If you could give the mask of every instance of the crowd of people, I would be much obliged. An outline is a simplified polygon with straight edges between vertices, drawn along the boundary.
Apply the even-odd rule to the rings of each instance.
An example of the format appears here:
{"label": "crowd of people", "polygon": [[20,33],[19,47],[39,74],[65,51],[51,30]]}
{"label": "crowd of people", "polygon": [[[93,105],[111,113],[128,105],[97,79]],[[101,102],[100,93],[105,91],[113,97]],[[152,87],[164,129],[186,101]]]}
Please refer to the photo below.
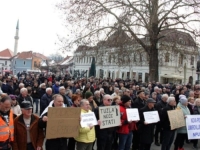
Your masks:
{"label": "crowd of people", "polygon": [[[93,150],[96,142],[97,150],[131,150],[150,150],[153,143],[162,150],[170,150],[172,143],[174,146],[174,150],[183,150],[184,142],[191,143],[191,148],[198,149],[198,140],[187,140],[187,131],[185,126],[177,129],[171,130],[170,123],[167,111],[178,109],[182,110],[184,115],[200,114],[200,85],[197,84],[193,86],[190,84],[185,85],[177,84],[162,84],[158,82],[141,83],[134,80],[110,79],[101,79],[93,77],[73,80],[69,75],[61,76],[38,74],[29,74],[23,73],[16,76],[10,75],[0,75],[0,149],[5,150],[41,150],[45,141],[46,150]],[[48,107],[80,107],[82,113],[94,112],[98,122],[97,126],[89,125],[86,127],[80,127],[78,137],[64,138],[48,139],[44,140],[48,119]],[[100,129],[101,121],[99,118],[99,107],[108,107],[114,105],[119,105],[121,117],[121,125],[117,127],[113,127]],[[157,110],[161,121],[155,123],[146,123],[143,112],[154,111]],[[140,120],[136,121],[128,121],[126,110],[130,108],[137,108],[139,112]]]}

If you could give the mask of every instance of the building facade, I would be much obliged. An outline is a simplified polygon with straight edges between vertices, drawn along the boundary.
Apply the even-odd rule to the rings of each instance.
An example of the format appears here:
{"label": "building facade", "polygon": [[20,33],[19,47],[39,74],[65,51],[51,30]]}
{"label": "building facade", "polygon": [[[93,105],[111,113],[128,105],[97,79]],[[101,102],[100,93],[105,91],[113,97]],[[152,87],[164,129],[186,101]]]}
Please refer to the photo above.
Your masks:
{"label": "building facade", "polygon": [[[115,32],[114,34],[109,37],[106,41],[100,41],[97,45],[93,47],[85,46],[79,46],[74,53],[74,71],[84,72],[87,71],[87,76],[89,75],[89,71],[92,61],[92,57],[95,57],[96,63],[96,76],[102,78],[106,78],[108,77],[113,79],[117,78],[121,78],[125,79],[128,78],[143,82],[149,82],[149,57],[139,44],[130,39],[126,33]],[[157,45],[159,52],[159,81],[162,83],[194,83],[196,79],[196,65],[198,54],[198,49],[195,42],[190,34],[175,30],[171,29],[160,34],[160,36],[164,36]],[[148,44],[149,40],[148,35],[142,40]]]}
{"label": "building facade", "polygon": [[13,53],[10,49],[7,49],[0,51],[0,72],[4,72],[2,73],[8,72],[12,72],[11,67],[11,58],[13,57]]}

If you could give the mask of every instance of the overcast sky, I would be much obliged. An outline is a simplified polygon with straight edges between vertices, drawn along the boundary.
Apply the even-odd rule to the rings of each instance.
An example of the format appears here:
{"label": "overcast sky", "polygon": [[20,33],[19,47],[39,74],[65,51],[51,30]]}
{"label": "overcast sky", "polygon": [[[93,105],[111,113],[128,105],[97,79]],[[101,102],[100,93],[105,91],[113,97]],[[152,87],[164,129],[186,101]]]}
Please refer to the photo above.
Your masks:
{"label": "overcast sky", "polygon": [[[0,28],[0,50],[4,50],[4,49],[8,48],[14,52],[14,36],[15,36],[17,20],[19,19],[19,35],[18,48],[18,52],[27,51],[31,50],[37,52],[47,55],[54,53],[59,50],[59,46],[54,43],[59,43],[57,35],[63,36],[67,33],[67,29],[64,28],[62,16],[55,6],[56,3],[61,0],[0,0],[0,23],[1,21]],[[72,53],[65,53],[65,55],[69,55]]]}

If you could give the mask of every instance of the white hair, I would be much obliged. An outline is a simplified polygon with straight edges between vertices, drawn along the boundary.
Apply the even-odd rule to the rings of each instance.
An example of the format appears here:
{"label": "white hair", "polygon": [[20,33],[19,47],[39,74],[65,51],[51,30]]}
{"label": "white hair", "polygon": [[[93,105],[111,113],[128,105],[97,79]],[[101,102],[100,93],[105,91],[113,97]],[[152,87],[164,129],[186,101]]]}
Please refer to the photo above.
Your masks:
{"label": "white hair", "polygon": [[24,85],[25,84],[21,83],[19,84],[19,88],[22,87],[24,87]]}
{"label": "white hair", "polygon": [[53,90],[50,88],[46,88],[46,92],[51,91]]}
{"label": "white hair", "polygon": [[94,94],[95,95],[101,92],[99,91],[95,91]]}
{"label": "white hair", "polygon": [[168,103],[169,103],[174,100],[175,100],[175,97],[168,97],[167,102]]}
{"label": "white hair", "polygon": [[60,88],[59,86],[59,91],[65,89],[64,85],[63,87],[62,85]]}
{"label": "white hair", "polygon": [[102,89],[101,87],[99,91],[104,91],[103,87]]}
{"label": "white hair", "polygon": [[21,88],[20,93],[26,92],[29,91],[25,88]]}
{"label": "white hair", "polygon": [[39,88],[41,88],[43,86],[47,86],[45,85],[47,84],[44,83],[40,84]]}
{"label": "white hair", "polygon": [[159,89],[156,85],[154,88],[154,91],[158,89]]}
{"label": "white hair", "polygon": [[169,95],[168,97],[168,94],[163,94],[162,96],[162,100],[164,98],[168,99]]}

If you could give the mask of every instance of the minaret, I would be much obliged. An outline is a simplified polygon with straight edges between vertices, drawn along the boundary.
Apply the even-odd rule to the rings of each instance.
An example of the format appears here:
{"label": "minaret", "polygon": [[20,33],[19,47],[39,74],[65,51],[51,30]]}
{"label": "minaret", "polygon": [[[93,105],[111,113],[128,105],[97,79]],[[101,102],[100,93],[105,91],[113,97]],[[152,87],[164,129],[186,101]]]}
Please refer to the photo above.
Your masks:
{"label": "minaret", "polygon": [[17,53],[18,44],[19,36],[18,37],[19,33],[19,21],[18,19],[16,29],[16,33],[14,38],[15,40],[14,51],[14,55],[18,54]]}

